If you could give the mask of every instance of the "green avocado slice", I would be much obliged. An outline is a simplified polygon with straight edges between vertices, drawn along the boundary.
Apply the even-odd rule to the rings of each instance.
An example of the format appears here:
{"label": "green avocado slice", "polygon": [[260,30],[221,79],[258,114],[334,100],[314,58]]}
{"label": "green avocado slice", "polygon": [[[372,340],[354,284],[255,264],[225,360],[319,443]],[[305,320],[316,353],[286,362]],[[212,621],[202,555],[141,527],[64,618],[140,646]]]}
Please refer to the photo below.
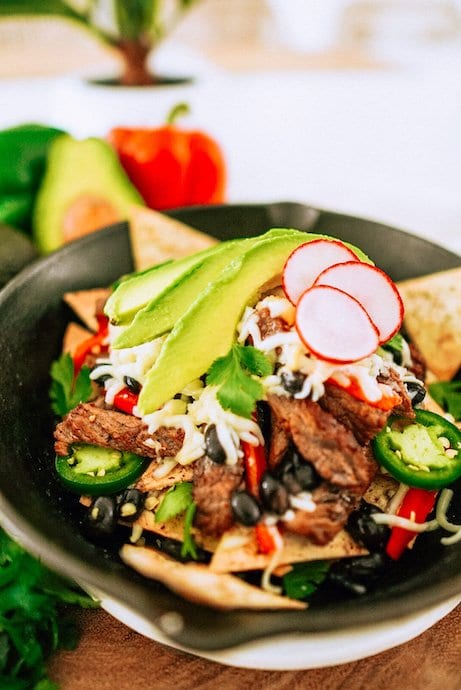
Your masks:
{"label": "green avocado slice", "polygon": [[320,236],[295,231],[268,238],[258,243],[232,262],[222,273],[220,278],[206,287],[178,321],[164,343],[160,355],[148,374],[139,398],[138,407],[142,414],[150,414],[180,391],[191,381],[203,375],[209,368],[215,359],[226,354],[232,345],[239,320],[246,305],[256,301],[260,287],[281,272],[289,253],[298,246]]}
{"label": "green avocado slice", "polygon": [[[218,279],[225,268],[235,259],[241,256],[252,247],[272,237],[282,236],[295,233],[299,236],[299,231],[288,229],[274,229],[261,236],[227,242],[217,246],[215,251],[204,260],[193,265],[182,273],[140,311],[136,315],[133,321],[112,343],[112,347],[116,349],[133,347],[144,343],[172,330],[175,324],[183,315],[192,303],[209,284]],[[305,240],[307,234],[303,233],[301,237]]]}

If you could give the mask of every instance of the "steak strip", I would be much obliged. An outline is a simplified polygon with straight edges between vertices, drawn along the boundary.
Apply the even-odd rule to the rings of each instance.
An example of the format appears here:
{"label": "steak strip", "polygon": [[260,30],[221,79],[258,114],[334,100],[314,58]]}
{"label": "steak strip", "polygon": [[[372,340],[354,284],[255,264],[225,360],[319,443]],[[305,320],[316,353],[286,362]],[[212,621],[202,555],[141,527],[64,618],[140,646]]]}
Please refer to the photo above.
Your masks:
{"label": "steak strip", "polygon": [[373,479],[377,466],[367,447],[360,444],[353,432],[339,421],[329,412],[322,409],[319,404],[307,399],[299,400],[283,396],[269,395],[268,402],[276,420],[277,435],[283,428],[286,438],[294,443],[302,457],[313,465],[323,482],[311,493],[316,508],[311,512],[304,510],[294,510],[292,519],[284,520],[284,525],[287,530],[308,537],[316,544],[323,545],[332,540],[345,524],[350,513],[358,506],[360,499]]}
{"label": "steak strip", "polygon": [[[66,416],[57,426],[54,433],[55,441],[55,451],[57,455],[65,456],[70,453],[70,446],[75,443],[85,443],[134,453],[144,457],[155,458],[174,457],[182,447],[184,438],[184,430],[168,427],[161,427],[152,435],[148,433],[147,426],[138,418],[115,410],[103,408],[93,403],[80,403],[77,407],[70,411]],[[152,439],[153,445],[146,445],[146,439]]]}
{"label": "steak strip", "polygon": [[230,503],[232,494],[242,482],[244,469],[242,460],[238,461],[236,465],[217,464],[205,455],[194,463],[193,492],[193,498],[197,505],[195,524],[207,534],[219,536],[227,530],[234,524],[234,520]]}

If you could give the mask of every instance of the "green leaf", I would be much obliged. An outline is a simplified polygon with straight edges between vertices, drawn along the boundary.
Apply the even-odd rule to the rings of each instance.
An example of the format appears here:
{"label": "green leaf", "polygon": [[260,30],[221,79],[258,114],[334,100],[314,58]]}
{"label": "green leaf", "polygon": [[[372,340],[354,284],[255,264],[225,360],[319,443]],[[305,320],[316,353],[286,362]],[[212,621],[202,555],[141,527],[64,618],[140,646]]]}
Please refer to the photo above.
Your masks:
{"label": "green leaf", "polygon": [[382,345],[383,348],[392,352],[401,353],[403,349],[404,341],[403,337],[400,333],[396,333],[392,338]]}
{"label": "green leaf", "polygon": [[315,592],[318,587],[324,580],[327,574],[330,564],[326,561],[312,561],[305,563],[298,563],[293,566],[292,570],[283,577],[283,586],[287,596],[294,599],[306,599]]}
{"label": "green leaf", "polygon": [[84,365],[74,380],[74,368],[73,361],[69,353],[64,353],[60,358],[52,363],[50,372],[52,380],[50,391],[51,406],[54,412],[58,415],[63,416],[75,407],[81,402],[85,402],[92,396],[92,386],[90,376],[90,369]]}
{"label": "green leaf", "polygon": [[187,508],[184,520],[183,543],[181,549],[181,558],[191,558],[197,561],[198,557],[196,545],[192,535],[192,527],[197,507],[197,506],[193,501]]}
{"label": "green leaf", "polygon": [[37,16],[44,15],[50,15],[75,19],[82,20],[82,15],[74,9],[67,3],[63,0],[1,0],[0,5],[0,15],[33,15]]}
{"label": "green leaf", "polygon": [[192,490],[193,486],[191,482],[182,482],[177,484],[176,484],[167,491],[159,507],[156,512],[155,517],[155,522],[167,522],[177,516],[185,512],[193,502],[192,495]]}
{"label": "green leaf", "polygon": [[438,382],[429,384],[429,391],[431,396],[445,411],[452,415],[456,422],[461,419],[461,381],[448,381],[446,382]]}
{"label": "green leaf", "polygon": [[252,376],[266,376],[272,373],[272,365],[264,354],[252,346],[237,345],[232,347],[228,354],[215,360],[209,370],[206,381],[208,385],[219,386],[217,397],[222,407],[240,416],[249,418],[254,411],[258,400],[262,399],[264,392],[261,382]]}

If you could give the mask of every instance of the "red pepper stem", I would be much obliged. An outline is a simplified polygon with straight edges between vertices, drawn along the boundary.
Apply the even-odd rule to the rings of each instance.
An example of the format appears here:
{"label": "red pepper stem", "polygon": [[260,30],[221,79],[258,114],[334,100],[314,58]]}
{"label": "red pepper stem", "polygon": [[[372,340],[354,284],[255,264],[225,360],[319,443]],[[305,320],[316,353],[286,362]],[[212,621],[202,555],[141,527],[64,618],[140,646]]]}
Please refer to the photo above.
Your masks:
{"label": "red pepper stem", "polygon": [[166,124],[171,125],[175,124],[178,118],[183,117],[190,114],[190,107],[186,102],[181,102],[172,107],[172,108],[169,112],[166,118]]}

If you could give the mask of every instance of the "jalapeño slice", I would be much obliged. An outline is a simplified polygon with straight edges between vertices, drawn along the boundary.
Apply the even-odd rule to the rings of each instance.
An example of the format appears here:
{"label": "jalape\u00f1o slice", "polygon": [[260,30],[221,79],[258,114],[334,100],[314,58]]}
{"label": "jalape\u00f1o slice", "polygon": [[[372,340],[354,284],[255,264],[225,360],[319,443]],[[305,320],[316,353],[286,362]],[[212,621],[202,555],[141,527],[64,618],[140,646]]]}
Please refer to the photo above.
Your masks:
{"label": "jalape\u00f1o slice", "polygon": [[461,476],[461,431],[453,424],[440,415],[424,410],[415,410],[416,420],[411,420],[397,416],[390,417],[386,426],[373,440],[373,448],[376,459],[393,477],[409,486],[436,490],[447,486]]}
{"label": "jalape\u00f1o slice", "polygon": [[74,444],[72,448],[72,453],[68,456],[57,456],[55,466],[60,480],[66,488],[76,493],[95,496],[113,494],[125,488],[135,481],[142,473],[150,460],[130,452],[117,450],[86,444]]}

